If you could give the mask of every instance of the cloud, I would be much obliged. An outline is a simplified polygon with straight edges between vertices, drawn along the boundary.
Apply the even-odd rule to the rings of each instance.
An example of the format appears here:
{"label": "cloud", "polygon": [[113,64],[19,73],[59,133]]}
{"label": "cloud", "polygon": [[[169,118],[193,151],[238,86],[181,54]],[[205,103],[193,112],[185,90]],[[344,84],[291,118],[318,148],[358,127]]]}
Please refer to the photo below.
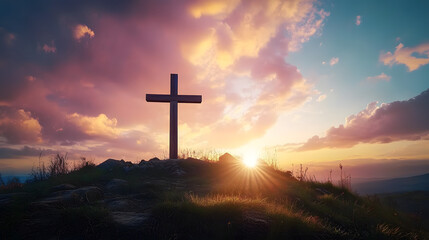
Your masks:
{"label": "cloud", "polygon": [[8,46],[12,46],[16,39],[16,35],[13,33],[8,32],[2,27],[0,27],[0,38],[2,38],[3,42]]}
{"label": "cloud", "polygon": [[199,18],[203,16],[213,16],[222,15],[226,16],[230,13],[236,8],[240,1],[238,0],[210,0],[208,1],[198,1],[190,5],[188,9],[191,15],[195,18]]}
{"label": "cloud", "polygon": [[81,115],[77,113],[74,113],[67,116],[68,120],[69,121],[78,127],[81,131],[90,136],[99,137],[115,138],[120,134],[120,130],[116,128],[117,122],[116,118],[109,119],[105,114],[100,114],[96,117],[90,117]]}
{"label": "cloud", "polygon": [[46,154],[52,154],[57,153],[49,149],[35,148],[27,146],[24,146],[20,148],[0,148],[0,159],[17,159],[23,156],[39,156],[41,153]]}
{"label": "cloud", "polygon": [[32,82],[36,80],[37,79],[33,76],[29,75],[30,76],[26,76],[25,79],[30,82]]}
{"label": "cloud", "polygon": [[325,94],[323,94],[319,96],[316,101],[319,102],[321,102],[326,99],[327,95]]}
{"label": "cloud", "polygon": [[355,23],[358,27],[361,23],[361,16],[359,15],[355,17],[357,18],[356,19]]}
{"label": "cloud", "polygon": [[338,57],[334,57],[330,59],[332,60],[329,61],[330,66],[332,66],[338,63],[339,62],[339,58]]}
{"label": "cloud", "polygon": [[314,136],[298,149],[300,151],[315,150],[323,148],[348,148],[360,143],[386,143],[403,140],[413,140],[428,139],[429,131],[429,114],[427,110],[429,107],[429,89],[417,96],[408,100],[402,101],[398,101],[378,106],[376,102],[371,103],[362,111],[355,115],[349,116],[346,120],[345,124],[338,127],[331,127],[327,132],[325,137]]}
{"label": "cloud", "polygon": [[390,81],[391,77],[391,76],[386,75],[385,73],[381,73],[380,75],[372,76],[367,77],[366,79],[369,81],[380,81],[378,80]]}
{"label": "cloud", "polygon": [[[26,22],[16,33],[20,41],[15,49],[1,48],[0,61],[7,65],[0,69],[0,103],[12,107],[26,106],[24,110],[36,116],[41,128],[43,143],[50,146],[79,147],[90,143],[98,146],[90,148],[96,153],[104,154],[107,148],[117,152],[157,152],[168,147],[168,104],[146,103],[144,93],[169,93],[169,74],[175,72],[179,74],[179,94],[203,94],[203,104],[180,104],[180,121],[181,146],[236,147],[261,136],[274,124],[282,113],[301,106],[312,93],[312,85],[307,82],[295,66],[284,60],[291,50],[296,51],[310,38],[319,36],[325,20],[329,14],[306,0],[278,1],[188,1],[180,4],[175,1],[123,1],[119,4],[115,1],[106,0],[102,2],[78,1],[79,8],[71,8],[67,5],[54,3],[48,6],[30,2],[26,5],[14,4],[13,8],[0,3],[0,8],[30,13]],[[53,58],[29,48],[36,43],[46,43],[55,38],[55,44],[48,44],[45,51],[53,47],[58,50]],[[9,29],[15,29],[14,23],[19,22],[19,16],[12,14],[6,16]],[[92,38],[89,42],[75,44],[85,38]],[[37,9],[37,15],[28,9]]]}
{"label": "cloud", "polygon": [[293,52],[298,51],[301,47],[302,43],[306,42],[314,35],[320,34],[320,31],[324,24],[324,19],[330,15],[330,13],[323,10],[312,9],[312,10],[309,16],[305,21],[296,23],[291,25],[287,28],[291,36],[291,40],[289,44],[289,51]]}
{"label": "cloud", "polygon": [[90,38],[94,37],[95,35],[95,34],[88,26],[79,24],[74,27],[74,38],[77,40],[79,40],[84,37],[87,36]]}
{"label": "cloud", "polygon": [[401,42],[396,48],[393,54],[390,51],[386,53],[382,53],[378,59],[386,65],[392,66],[394,64],[403,64],[407,66],[409,72],[416,70],[420,67],[429,63],[429,43],[425,43],[417,46],[409,48],[405,47]]}
{"label": "cloud", "polygon": [[51,45],[45,44],[43,45],[42,50],[46,53],[55,53],[57,49],[56,48],[54,44],[53,43],[52,41]]}
{"label": "cloud", "polygon": [[37,143],[42,141],[41,134],[42,128],[38,120],[32,117],[30,112],[26,111],[22,109],[15,110],[10,108],[2,107],[0,109],[0,137],[4,137],[8,143],[14,144],[29,143]]}

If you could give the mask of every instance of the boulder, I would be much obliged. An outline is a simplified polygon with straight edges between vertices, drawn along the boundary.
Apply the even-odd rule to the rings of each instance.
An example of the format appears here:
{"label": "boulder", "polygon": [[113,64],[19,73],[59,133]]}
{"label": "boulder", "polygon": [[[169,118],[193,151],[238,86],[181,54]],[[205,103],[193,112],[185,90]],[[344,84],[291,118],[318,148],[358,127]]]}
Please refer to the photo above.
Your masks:
{"label": "boulder", "polygon": [[243,232],[244,238],[248,238],[250,237],[253,239],[261,239],[265,238],[266,235],[269,230],[270,223],[268,217],[264,214],[260,212],[252,211],[245,211],[243,215],[243,226],[242,230]]}
{"label": "boulder", "polygon": [[112,179],[112,180],[108,182],[105,186],[106,191],[108,191],[114,193],[120,193],[127,189],[127,188],[129,185],[128,181],[121,179]]}
{"label": "boulder", "polygon": [[237,159],[230,154],[228,153],[227,153],[223,154],[223,155],[219,157],[219,163],[222,164],[235,164],[239,162]]}
{"label": "boulder", "polygon": [[132,228],[136,228],[140,227],[147,221],[149,217],[148,213],[128,212],[127,212],[116,211],[111,213],[113,221],[117,223],[119,225],[123,227]]}
{"label": "boulder", "polygon": [[97,187],[93,186],[88,186],[72,190],[67,190],[54,192],[51,196],[43,199],[39,201],[33,203],[33,205],[55,205],[68,204],[91,203],[103,199],[103,194],[102,190]]}
{"label": "boulder", "polygon": [[147,163],[149,161],[147,161],[143,159],[142,159],[139,164],[139,165],[143,165]]}
{"label": "boulder", "polygon": [[159,158],[155,157],[151,159],[150,158],[149,162],[156,162],[161,161]]}
{"label": "boulder", "polygon": [[68,183],[64,184],[57,185],[51,188],[50,191],[53,192],[68,190],[71,190],[76,189],[76,186],[75,186],[71,184],[66,184]]}
{"label": "boulder", "polygon": [[116,199],[111,199],[105,200],[105,203],[108,209],[112,211],[128,211],[134,209],[136,204],[132,201],[130,199],[124,198],[114,198]]}
{"label": "boulder", "polygon": [[176,176],[183,176],[187,173],[179,167],[178,168],[174,170],[172,174]]}
{"label": "boulder", "polygon": [[97,168],[108,170],[111,170],[115,168],[128,168],[133,167],[133,164],[130,162],[129,161],[127,162],[123,160],[107,159],[107,160],[97,166]]}

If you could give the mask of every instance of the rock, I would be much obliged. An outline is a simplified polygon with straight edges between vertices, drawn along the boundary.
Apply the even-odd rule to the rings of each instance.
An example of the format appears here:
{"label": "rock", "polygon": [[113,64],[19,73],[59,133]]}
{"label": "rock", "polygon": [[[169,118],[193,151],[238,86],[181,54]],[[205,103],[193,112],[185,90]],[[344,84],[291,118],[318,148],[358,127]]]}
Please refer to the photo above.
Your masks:
{"label": "rock", "polygon": [[103,199],[103,194],[102,190],[97,187],[93,186],[88,186],[72,190],[66,190],[62,191],[54,192],[51,197],[45,198],[32,204],[37,205],[45,205],[68,204],[87,203],[91,203]]}
{"label": "rock", "polygon": [[151,159],[150,158],[149,162],[154,162],[161,161],[159,158],[155,157]]}
{"label": "rock", "polygon": [[119,198],[115,199],[110,199],[105,201],[107,208],[111,210],[112,211],[127,211],[132,209],[135,208],[135,203],[132,201],[126,198]]}
{"label": "rock", "polygon": [[253,211],[245,211],[243,215],[244,221],[243,230],[242,228],[244,235],[245,233],[246,238],[250,237],[256,239],[261,239],[265,236],[269,229],[269,225],[270,225],[266,215],[262,213]]}
{"label": "rock", "polygon": [[143,165],[147,163],[147,161],[143,159],[142,159],[139,164],[139,165]]}
{"label": "rock", "polygon": [[182,176],[186,174],[186,172],[180,167],[179,162],[183,160],[171,159],[165,160],[161,160],[157,158],[153,158],[148,161],[143,160],[138,164],[138,168],[143,169],[153,168],[165,171],[169,174],[175,176]]}
{"label": "rock", "polygon": [[111,170],[115,168],[120,168],[125,171],[136,170],[143,170],[156,168],[157,170],[161,170],[166,172],[171,175],[176,176],[182,176],[187,173],[180,167],[179,162],[180,160],[175,159],[161,160],[155,157],[149,160],[150,161],[141,160],[139,164],[133,164],[130,162],[126,162],[123,160],[119,160],[109,159],[105,161],[96,167],[103,169]]}
{"label": "rock", "polygon": [[108,159],[107,160],[97,166],[97,168],[108,170],[113,170],[111,169],[118,168],[133,167],[133,165],[130,161],[126,162],[122,159],[123,160]]}
{"label": "rock", "polygon": [[182,176],[186,174],[187,173],[183,170],[179,168],[177,169],[173,172],[173,175],[178,176]]}
{"label": "rock", "polygon": [[124,227],[131,228],[135,228],[140,227],[148,220],[149,216],[149,214],[147,213],[127,212],[115,211],[117,212],[111,212],[113,221],[120,225]]}
{"label": "rock", "polygon": [[237,159],[230,154],[228,153],[227,153],[223,154],[223,155],[219,157],[219,163],[222,164],[235,164],[239,161]]}
{"label": "rock", "polygon": [[59,184],[61,185],[57,185],[51,188],[50,191],[53,192],[59,191],[70,190],[76,189],[76,186],[75,186],[71,184]]}
{"label": "rock", "polygon": [[113,179],[107,183],[105,187],[106,190],[113,193],[120,193],[125,191],[129,185],[128,181],[121,179]]}

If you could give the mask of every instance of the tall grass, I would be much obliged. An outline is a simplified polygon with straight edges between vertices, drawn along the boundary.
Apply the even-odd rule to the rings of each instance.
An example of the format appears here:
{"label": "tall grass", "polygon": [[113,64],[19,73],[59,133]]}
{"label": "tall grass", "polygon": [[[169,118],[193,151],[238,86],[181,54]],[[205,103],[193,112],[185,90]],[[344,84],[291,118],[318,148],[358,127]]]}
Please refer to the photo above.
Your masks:
{"label": "tall grass", "polygon": [[276,149],[272,150],[271,148],[266,148],[261,156],[261,161],[264,161],[267,165],[271,167],[275,170],[279,170],[277,154],[277,150]]}
{"label": "tall grass", "polygon": [[179,158],[181,159],[185,159],[192,158],[201,160],[205,161],[214,162],[218,161],[219,157],[222,155],[221,152],[221,151],[215,149],[201,150],[197,150],[189,148],[185,148],[180,150]]}
{"label": "tall grass", "polygon": [[352,189],[351,186],[351,175],[344,175],[343,172],[343,166],[340,162],[339,166],[340,170],[340,175],[339,186],[343,188],[346,188],[350,190]]}
{"label": "tall grass", "polygon": [[77,171],[86,167],[90,167],[95,166],[94,162],[92,160],[88,160],[84,157],[80,157],[80,162],[76,164],[76,161],[73,161],[73,167],[70,163],[67,152],[64,154],[58,153],[50,157],[47,167],[42,159],[42,152],[40,152],[38,160],[38,164],[35,168],[34,164],[30,173],[30,177],[29,181],[34,182],[43,181],[55,177],[59,176],[66,175],[72,172]]}

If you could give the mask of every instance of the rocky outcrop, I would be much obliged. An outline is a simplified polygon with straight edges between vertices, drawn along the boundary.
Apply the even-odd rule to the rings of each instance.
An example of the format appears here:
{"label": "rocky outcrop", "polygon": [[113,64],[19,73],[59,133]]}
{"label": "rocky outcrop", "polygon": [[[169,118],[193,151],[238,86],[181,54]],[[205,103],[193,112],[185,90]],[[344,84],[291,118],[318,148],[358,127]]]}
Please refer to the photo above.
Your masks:
{"label": "rocky outcrop", "polygon": [[227,153],[223,154],[223,155],[219,157],[219,164],[223,164],[221,165],[228,164],[226,165],[231,164],[235,164],[239,162],[239,160],[238,160],[230,154],[228,153]]}
{"label": "rocky outcrop", "polygon": [[105,186],[105,190],[112,193],[123,193],[127,189],[129,185],[128,181],[121,179],[111,179]]}
{"label": "rocky outcrop", "polygon": [[170,175],[175,176],[182,176],[187,173],[180,167],[180,161],[185,161],[187,160],[169,159],[165,160],[161,160],[155,157],[147,161],[142,159],[139,164],[135,164],[121,160],[109,159],[98,165],[97,168],[103,169],[109,171],[115,169],[123,169],[124,171],[137,170],[143,170],[143,171],[151,169],[152,170],[157,170],[165,172]]}
{"label": "rocky outcrop", "polygon": [[137,166],[141,169],[155,169],[159,170],[164,171],[174,176],[182,176],[186,174],[186,173],[180,166],[179,161],[184,161],[182,160],[172,159],[164,160],[160,160],[157,158],[152,158],[152,159],[148,161],[144,161],[142,160]]}
{"label": "rocky outcrop", "polygon": [[55,186],[50,189],[51,192],[63,191],[66,190],[72,190],[76,189],[76,186],[72,185],[73,184],[69,184],[65,183],[67,184],[62,184]]}
{"label": "rocky outcrop", "polygon": [[112,170],[116,168],[129,168],[134,166],[131,162],[127,161],[127,162],[123,160],[107,159],[107,160],[97,166],[97,168],[108,170]]}
{"label": "rocky outcrop", "polygon": [[67,190],[54,192],[50,197],[45,198],[33,203],[33,205],[58,205],[73,204],[90,203],[95,202],[103,198],[103,193],[101,189],[97,187],[93,186],[89,186],[71,190]]}
{"label": "rocky outcrop", "polygon": [[126,212],[116,211],[111,213],[111,214],[113,221],[122,227],[131,228],[136,228],[140,227],[145,223],[146,223],[150,215],[150,214],[146,213],[130,212]]}

